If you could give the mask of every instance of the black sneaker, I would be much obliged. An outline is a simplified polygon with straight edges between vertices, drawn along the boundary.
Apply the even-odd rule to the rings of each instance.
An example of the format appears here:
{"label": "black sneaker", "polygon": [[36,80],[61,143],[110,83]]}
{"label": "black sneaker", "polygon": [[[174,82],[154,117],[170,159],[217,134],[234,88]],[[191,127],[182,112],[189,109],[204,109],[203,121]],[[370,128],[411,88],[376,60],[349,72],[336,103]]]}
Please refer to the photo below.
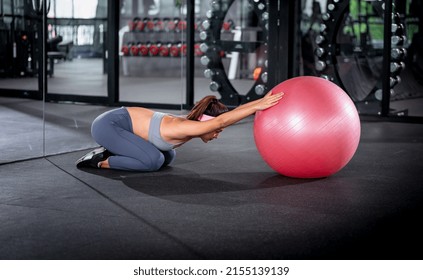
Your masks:
{"label": "black sneaker", "polygon": [[110,156],[112,155],[108,150],[103,147],[99,147],[88,153],[76,161],[76,166],[79,168],[84,167],[88,167],[99,168],[98,163],[106,159]]}

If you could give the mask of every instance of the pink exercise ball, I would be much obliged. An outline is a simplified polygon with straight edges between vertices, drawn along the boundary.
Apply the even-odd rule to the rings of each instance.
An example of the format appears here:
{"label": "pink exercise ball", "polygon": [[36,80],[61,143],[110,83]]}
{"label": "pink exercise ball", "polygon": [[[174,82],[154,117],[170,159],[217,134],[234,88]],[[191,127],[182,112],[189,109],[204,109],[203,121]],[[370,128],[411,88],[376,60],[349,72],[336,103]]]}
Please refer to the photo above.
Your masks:
{"label": "pink exercise ball", "polygon": [[272,93],[284,92],[285,94],[278,104],[266,110],[257,112],[254,121],[254,139],[259,152],[266,163],[277,172],[285,176],[299,178],[320,178],[329,176],[339,171],[351,160],[357,149],[359,142],[361,129],[359,116],[356,107],[348,95],[337,85],[322,78],[307,76],[303,76],[286,80],[272,89]]}

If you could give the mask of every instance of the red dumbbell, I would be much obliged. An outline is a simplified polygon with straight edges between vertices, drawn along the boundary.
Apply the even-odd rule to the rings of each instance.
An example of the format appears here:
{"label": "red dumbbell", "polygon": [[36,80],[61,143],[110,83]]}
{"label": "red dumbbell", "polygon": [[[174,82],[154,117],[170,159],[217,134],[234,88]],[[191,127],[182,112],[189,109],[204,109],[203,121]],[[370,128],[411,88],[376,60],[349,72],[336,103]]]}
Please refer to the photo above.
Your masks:
{"label": "red dumbbell", "polygon": [[134,31],[137,25],[140,20],[140,18],[138,17],[136,17],[132,20],[128,21],[128,26],[130,31]]}
{"label": "red dumbbell", "polygon": [[164,21],[164,29],[166,32],[170,32],[174,31],[176,27],[176,23],[175,20],[172,20],[168,18],[165,18]]}
{"label": "red dumbbell", "polygon": [[144,43],[142,44],[141,44],[139,48],[139,52],[141,56],[148,56],[149,52],[149,45],[148,43]]}
{"label": "red dumbbell", "polygon": [[153,20],[154,24],[154,31],[159,32],[164,30],[164,23],[162,19],[158,18],[154,18]]}
{"label": "red dumbbell", "polygon": [[165,44],[162,44],[159,48],[159,55],[165,57],[169,56],[170,52],[171,44],[169,43]]}
{"label": "red dumbbell", "polygon": [[149,47],[149,55],[152,56],[157,56],[159,53],[159,48],[161,44],[159,43],[152,43]]}
{"label": "red dumbbell", "polygon": [[145,26],[145,30],[148,31],[154,31],[155,24],[154,21],[149,18],[144,18]]}
{"label": "red dumbbell", "polygon": [[140,32],[144,31],[145,26],[145,22],[143,20],[139,20],[136,25],[135,28],[135,30]]}
{"label": "red dumbbell", "polygon": [[138,56],[139,52],[139,47],[140,43],[136,43],[138,44],[132,44],[130,47],[130,55],[133,56]]}
{"label": "red dumbbell", "polygon": [[175,44],[173,44],[170,48],[170,54],[172,57],[176,57],[180,56],[181,48],[181,44],[179,43]]}
{"label": "red dumbbell", "polygon": [[225,31],[229,31],[233,29],[234,28],[234,24],[233,20],[229,19],[229,20],[223,23],[222,28]]}
{"label": "red dumbbell", "polygon": [[187,24],[186,20],[180,20],[177,25],[177,31],[182,31],[186,30],[187,26]]}
{"label": "red dumbbell", "polygon": [[129,48],[130,48],[129,46],[124,44],[124,46],[123,44],[121,50],[124,56],[128,56],[129,54],[129,50],[130,52]]}

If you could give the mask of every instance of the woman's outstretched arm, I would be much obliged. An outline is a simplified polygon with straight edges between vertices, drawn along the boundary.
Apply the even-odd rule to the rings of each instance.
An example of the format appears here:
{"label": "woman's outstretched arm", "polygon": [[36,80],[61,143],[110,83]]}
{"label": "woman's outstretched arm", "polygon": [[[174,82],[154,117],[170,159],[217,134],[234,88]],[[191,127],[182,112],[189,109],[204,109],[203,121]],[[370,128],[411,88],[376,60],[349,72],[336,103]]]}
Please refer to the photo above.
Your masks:
{"label": "woman's outstretched arm", "polygon": [[263,97],[263,98],[249,102],[240,106],[235,109],[222,114],[210,120],[202,122],[196,121],[184,120],[174,124],[170,129],[169,136],[173,138],[196,137],[210,132],[223,129],[253,114],[258,111],[264,110],[277,104],[282,97],[284,93],[274,93],[270,92]]}
{"label": "woman's outstretched arm", "polygon": [[258,111],[264,110],[273,106],[277,104],[282,97],[284,93],[277,93],[273,94],[270,90],[270,92],[266,94],[263,98],[252,101],[244,104],[238,107],[233,110],[223,114],[215,118],[216,119],[221,122],[221,128],[224,128],[233,124],[253,114]]}

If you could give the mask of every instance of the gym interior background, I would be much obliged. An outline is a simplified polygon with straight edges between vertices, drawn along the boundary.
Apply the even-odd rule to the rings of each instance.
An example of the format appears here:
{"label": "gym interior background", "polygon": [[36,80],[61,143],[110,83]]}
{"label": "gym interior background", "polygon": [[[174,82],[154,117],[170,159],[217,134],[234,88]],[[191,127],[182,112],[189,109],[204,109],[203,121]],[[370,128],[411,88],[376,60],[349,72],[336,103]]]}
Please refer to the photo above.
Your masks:
{"label": "gym interior background", "polygon": [[[279,3],[262,1],[224,1],[122,0],[118,2],[105,0],[79,1],[48,1],[45,32],[43,32],[42,1],[18,0],[2,0],[0,8],[0,94],[3,114],[21,112],[24,119],[30,115],[31,131],[39,131],[38,135],[32,136],[31,146],[18,135],[29,128],[15,123],[2,135],[3,151],[0,163],[62,152],[53,124],[58,116],[50,116],[56,108],[61,112],[60,118],[69,119],[71,130],[81,130],[74,118],[73,105],[83,103],[109,106],[132,105],[181,110],[189,108],[195,101],[208,94],[215,94],[230,107],[258,98],[278,83],[288,78],[300,75],[322,76],[337,83],[350,95],[362,115],[369,115],[402,118],[407,121],[421,120],[423,71],[421,13],[420,1],[398,1],[389,12],[393,16],[385,17],[384,1],[283,1]],[[45,55],[47,79],[43,86],[43,51]],[[76,142],[74,146],[65,149],[79,149],[87,147]]]}
{"label": "gym interior background", "polygon": [[[417,134],[423,121],[423,8],[420,0],[393,1],[337,0],[303,1],[287,0],[276,1],[256,0],[59,0],[0,0],[0,122],[2,129],[0,137],[0,169],[11,168],[16,164],[28,164],[34,160],[63,155],[71,163],[77,152],[97,146],[90,137],[90,123],[97,115],[111,107],[124,106],[143,106],[182,114],[204,95],[214,94],[230,107],[260,98],[275,85],[289,78],[304,75],[316,76],[331,80],[343,88],[355,103],[362,119],[376,126],[372,132],[388,141],[398,135],[406,137]],[[145,192],[153,196],[163,196],[158,189],[148,188]],[[400,124],[412,128],[408,134],[395,129]],[[221,252],[210,256],[233,257],[239,255]],[[188,191],[186,201],[195,204],[200,202],[187,197],[197,194]],[[278,254],[260,256],[244,252],[247,257],[272,257]],[[175,255],[199,257],[187,246],[187,255]],[[319,256],[314,254],[295,255],[288,249],[288,256]],[[51,256],[68,257],[50,252],[40,258]],[[273,178],[269,184],[276,186],[280,180]],[[179,187],[171,191],[171,195],[183,190]],[[332,250],[324,256],[335,256]],[[217,192],[210,184],[208,191]],[[387,132],[378,126],[388,126]],[[7,256],[23,257],[11,253]],[[92,254],[87,257],[102,257]],[[38,167],[29,165],[31,170]],[[69,257],[82,257],[76,254]]]}

